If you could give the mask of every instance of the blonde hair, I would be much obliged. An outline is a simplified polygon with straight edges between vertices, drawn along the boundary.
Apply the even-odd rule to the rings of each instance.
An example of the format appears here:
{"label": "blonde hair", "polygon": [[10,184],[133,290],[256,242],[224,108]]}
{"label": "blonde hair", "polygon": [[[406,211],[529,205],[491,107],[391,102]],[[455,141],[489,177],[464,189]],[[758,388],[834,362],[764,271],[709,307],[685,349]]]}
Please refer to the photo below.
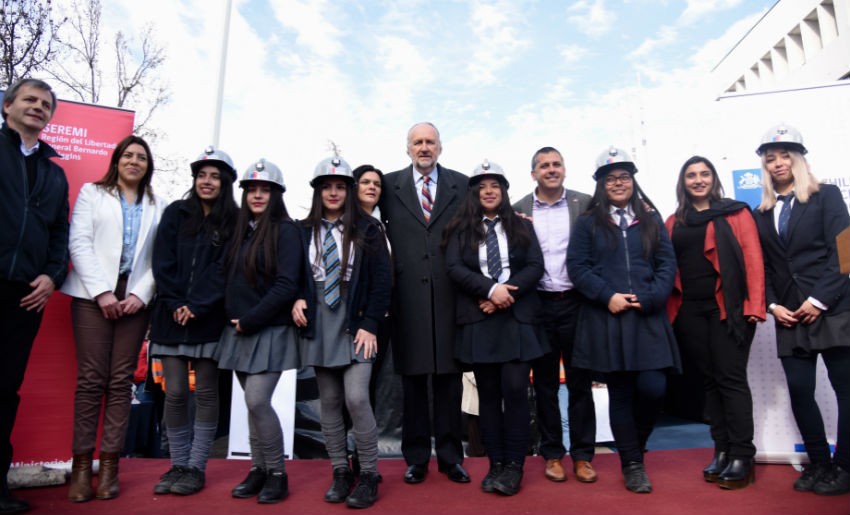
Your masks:
{"label": "blonde hair", "polygon": [[[794,181],[794,185],[793,189],[795,198],[802,203],[806,203],[812,194],[819,191],[819,180],[812,174],[810,166],[805,157],[800,152],[785,148],[791,159],[791,170]],[[761,202],[757,208],[761,213],[772,209],[776,204],[776,194],[771,177],[766,168],[766,152],[761,155],[762,181],[762,198]]]}

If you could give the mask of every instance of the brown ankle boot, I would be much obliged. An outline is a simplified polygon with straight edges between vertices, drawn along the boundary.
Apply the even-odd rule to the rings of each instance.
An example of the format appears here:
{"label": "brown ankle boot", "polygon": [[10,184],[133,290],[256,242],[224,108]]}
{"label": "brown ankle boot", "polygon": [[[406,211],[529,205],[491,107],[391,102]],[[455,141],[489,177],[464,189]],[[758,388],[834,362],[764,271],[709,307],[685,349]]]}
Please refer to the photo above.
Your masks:
{"label": "brown ankle boot", "polygon": [[92,471],[92,452],[73,456],[72,468],[68,496],[69,501],[74,502],[84,502],[93,499],[93,490],[91,485]]}
{"label": "brown ankle boot", "polygon": [[119,491],[118,480],[118,473],[119,453],[114,453],[100,452],[100,458],[99,479],[95,497],[102,500],[111,499],[118,496]]}

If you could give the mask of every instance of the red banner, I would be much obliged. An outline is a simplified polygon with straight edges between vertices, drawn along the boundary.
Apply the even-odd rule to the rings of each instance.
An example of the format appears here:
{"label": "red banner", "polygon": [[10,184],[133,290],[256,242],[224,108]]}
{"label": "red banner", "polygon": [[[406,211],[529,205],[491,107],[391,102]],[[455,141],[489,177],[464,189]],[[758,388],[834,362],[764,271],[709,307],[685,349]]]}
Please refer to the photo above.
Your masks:
{"label": "red banner", "polygon": [[[76,380],[76,357],[70,318],[70,299],[57,291],[46,306],[43,321],[32,351],[21,392],[21,402],[12,436],[15,465],[70,459],[73,422],[73,403]],[[42,132],[41,138],[53,147],[63,157],[60,163],[68,177],[71,209],[82,184],[97,180],[105,174],[113,150],[118,142],[133,131],[134,113],[130,111],[64,101],[60,100],[51,123]]]}

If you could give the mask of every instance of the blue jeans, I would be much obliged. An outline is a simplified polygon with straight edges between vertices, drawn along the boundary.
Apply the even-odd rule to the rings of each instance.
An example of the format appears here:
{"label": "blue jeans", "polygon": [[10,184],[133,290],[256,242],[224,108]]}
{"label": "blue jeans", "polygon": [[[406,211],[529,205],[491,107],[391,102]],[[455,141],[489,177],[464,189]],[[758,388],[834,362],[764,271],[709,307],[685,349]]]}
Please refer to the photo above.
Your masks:
{"label": "blue jeans", "polygon": [[559,405],[561,417],[561,423],[563,435],[563,444],[568,454],[570,447],[569,420],[568,409],[569,393],[565,383],[561,383],[559,387],[558,394]]}

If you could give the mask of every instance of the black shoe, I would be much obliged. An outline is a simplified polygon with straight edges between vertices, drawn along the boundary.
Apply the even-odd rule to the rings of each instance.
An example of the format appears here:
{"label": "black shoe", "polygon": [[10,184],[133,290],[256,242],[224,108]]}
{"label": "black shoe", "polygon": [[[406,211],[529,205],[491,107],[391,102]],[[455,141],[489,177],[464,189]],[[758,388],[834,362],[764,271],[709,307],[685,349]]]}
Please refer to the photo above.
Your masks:
{"label": "black shoe", "polygon": [[708,466],[703,469],[704,480],[708,482],[717,482],[719,475],[726,467],[728,463],[728,454],[724,451],[715,451],[713,461]]}
{"label": "black shoe", "polygon": [[8,515],[20,513],[23,513],[30,510],[30,506],[26,501],[13,497],[9,493],[0,494],[0,514],[4,515]]}
{"label": "black shoe", "polygon": [[455,464],[453,465],[448,465],[444,466],[442,465],[438,467],[439,472],[446,474],[449,479],[454,482],[461,483],[470,483],[470,477],[460,464]]}
{"label": "black shoe", "polygon": [[333,477],[331,485],[324,495],[324,501],[331,503],[341,503],[345,501],[351,491],[354,481],[354,477],[352,471],[347,467],[338,467],[333,469]]}
{"label": "black shoe", "polygon": [[488,473],[485,476],[481,483],[481,487],[482,491],[488,493],[492,493],[496,491],[494,487],[494,481],[501,473],[503,469],[503,464],[500,462],[491,462]]}
{"label": "black shoe", "polygon": [[167,472],[160,476],[160,481],[154,486],[154,494],[161,495],[169,494],[173,485],[181,476],[184,473],[185,467],[177,465],[172,467]]}
{"label": "black shoe", "polygon": [[498,475],[493,482],[493,486],[494,490],[502,494],[509,496],[515,495],[519,490],[521,481],[523,477],[523,469],[521,464],[516,462],[509,462]]}
{"label": "black shoe", "polygon": [[416,464],[408,466],[404,475],[404,480],[406,483],[413,484],[420,483],[424,481],[427,474],[427,464]]}
{"label": "black shoe", "polygon": [[199,492],[205,486],[205,472],[195,467],[186,467],[183,473],[171,487],[170,492],[179,495],[190,495]]}
{"label": "black shoe", "polygon": [[362,472],[359,476],[357,485],[346,500],[346,504],[351,508],[367,508],[373,505],[377,498],[378,488],[378,473]]}
{"label": "black shoe", "polygon": [[816,484],[822,480],[824,476],[830,472],[832,466],[828,463],[814,463],[805,466],[801,476],[794,482],[793,487],[795,491],[806,492],[813,491]]}
{"label": "black shoe", "polygon": [[630,491],[636,493],[650,493],[652,490],[651,484],[647,474],[643,463],[637,462],[632,462],[623,468],[625,487]]}
{"label": "black shoe", "polygon": [[257,502],[261,504],[271,504],[276,503],[284,499],[289,495],[288,486],[288,476],[284,471],[276,470],[270,470],[266,475],[266,479],[261,491],[258,494]]}
{"label": "black shoe", "polygon": [[266,480],[266,471],[258,466],[252,466],[248,474],[244,480],[233,488],[231,493],[234,498],[249,498],[258,494],[261,490]]}
{"label": "black shoe", "polygon": [[813,491],[819,495],[826,495],[830,496],[850,493],[850,472],[835,464],[830,472],[825,474],[814,486]]}
{"label": "black shoe", "polygon": [[720,474],[717,482],[719,487],[725,489],[741,489],[755,482],[755,468],[753,458],[732,458],[729,462],[726,468]]}

